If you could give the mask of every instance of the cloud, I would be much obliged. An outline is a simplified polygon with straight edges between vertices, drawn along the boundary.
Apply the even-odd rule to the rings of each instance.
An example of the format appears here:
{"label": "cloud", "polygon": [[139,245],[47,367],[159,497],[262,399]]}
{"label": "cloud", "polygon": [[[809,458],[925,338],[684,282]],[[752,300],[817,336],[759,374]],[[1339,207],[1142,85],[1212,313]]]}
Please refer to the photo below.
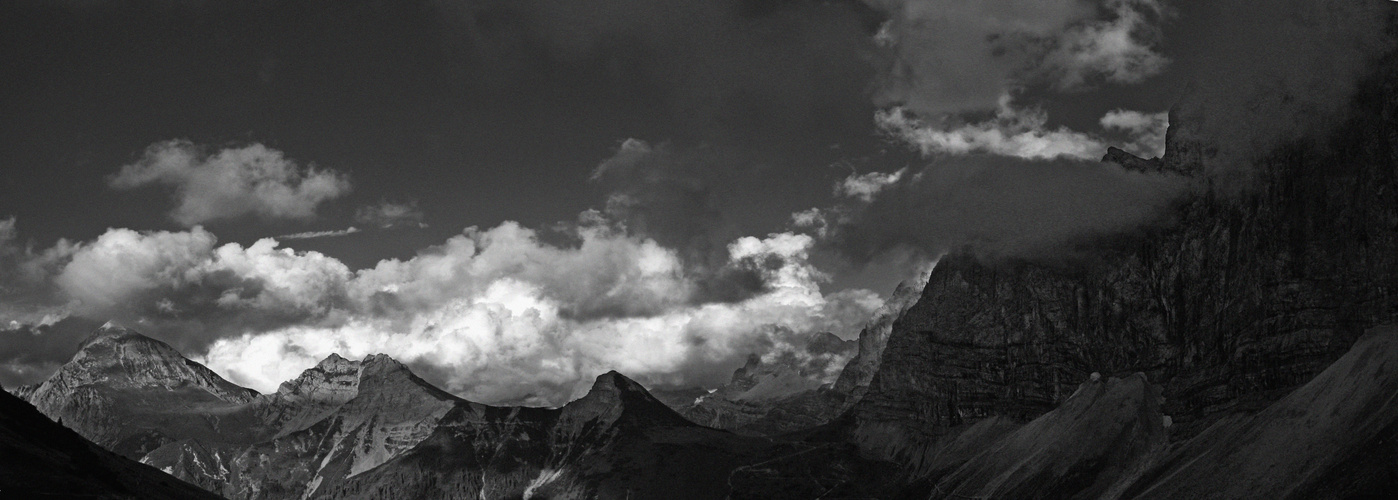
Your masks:
{"label": "cloud", "polygon": [[[896,183],[900,180],[906,169],[901,169],[892,173],[872,172],[860,175],[852,174],[835,185],[835,195],[856,198],[865,202],[870,202],[877,193],[885,188]],[[794,217],[798,225],[813,224],[817,222],[818,213],[799,213]]]}
{"label": "cloud", "polygon": [[1198,43],[1211,51],[1195,65],[1192,85],[1172,114],[1181,127],[1172,128],[1172,150],[1166,154],[1199,169],[1224,191],[1249,188],[1254,179],[1256,159],[1287,142],[1326,133],[1347,116],[1357,82],[1370,75],[1377,59],[1393,52],[1395,45],[1393,26],[1398,20],[1393,2],[1315,2],[1295,0],[1272,2],[1263,10],[1248,2],[1229,0],[1209,3]]}
{"label": "cloud", "polygon": [[418,207],[418,203],[414,201],[403,203],[395,203],[387,201],[381,201],[377,204],[359,207],[355,215],[355,221],[382,229],[387,229],[399,227],[409,227],[424,228],[428,226],[423,222],[424,214]]}
{"label": "cloud", "polygon": [[184,232],[140,232],[127,229],[110,229],[92,242],[80,244],[53,282],[71,303],[74,313],[92,318],[117,319],[165,339],[183,349],[199,351],[214,338],[327,318],[347,300],[346,287],[352,275],[344,263],[316,252],[299,252],[278,248],[275,239],[262,239],[246,248],[234,242],[219,246],[214,235],[198,226]]}
{"label": "cloud", "polygon": [[1146,113],[1135,111],[1118,109],[1107,112],[1098,122],[1106,129],[1125,132],[1129,139],[1123,144],[1123,149],[1138,156],[1146,158],[1153,158],[1163,156],[1165,149],[1167,131],[1169,123],[1168,112]]}
{"label": "cloud", "polygon": [[18,219],[12,216],[0,220],[0,326],[7,322],[31,323],[42,322],[45,318],[60,317],[67,315],[64,301],[51,281],[53,277],[70,258],[76,246],[64,239],[58,240],[52,247],[37,251],[32,244],[19,244]]}
{"label": "cloud", "polygon": [[886,47],[890,57],[881,77],[878,96],[879,105],[898,105],[923,116],[940,116],[995,109],[1002,98],[1030,85],[1049,85],[1060,90],[1076,90],[1099,82],[1136,83],[1162,70],[1167,60],[1156,51],[1159,37],[1154,26],[1165,16],[1160,4],[1149,0],[1107,0],[1099,4],[1082,0],[1005,0],[981,2],[962,2],[951,0],[867,0],[889,17],[878,38]]}
{"label": "cloud", "polygon": [[[575,240],[549,244],[536,231],[509,221],[488,229],[472,228],[407,260],[390,259],[356,273],[328,255],[282,248],[270,237],[247,246],[220,242],[199,225],[186,231],[139,231],[112,228],[92,241],[75,243],[46,279],[75,316],[117,320],[168,342],[236,381],[266,392],[332,352],[356,358],[381,351],[410,364],[434,382],[479,401],[556,405],[581,394],[597,374],[615,368],[650,383],[719,385],[751,354],[786,341],[784,336],[827,331],[850,337],[883,301],[865,289],[823,294],[819,286],[829,278],[810,262],[811,236],[787,233],[738,238],[725,245],[726,262],[714,272],[745,272],[764,286],[744,298],[724,301],[706,300],[706,277],[683,264],[679,252],[595,215],[573,226]],[[51,360],[12,357],[8,370],[28,380],[52,368]]]}
{"label": "cloud", "polygon": [[762,291],[767,286],[751,266],[733,265],[726,243],[737,236],[737,231],[719,208],[726,202],[714,188],[731,183],[729,163],[733,159],[720,151],[703,146],[682,148],[669,143],[653,144],[634,138],[623,142],[613,156],[598,164],[590,177],[591,181],[609,189],[605,208],[588,216],[615,223],[630,233],[651,238],[661,245],[676,250],[687,271],[697,277],[695,302],[742,300]]}
{"label": "cloud", "polygon": [[920,171],[906,175],[895,184],[885,187],[871,202],[839,205],[821,212],[830,225],[828,240],[846,255],[865,262],[893,249],[912,248],[932,257],[950,250],[968,249],[988,257],[1052,257],[1088,238],[1114,234],[1161,221],[1169,205],[1191,187],[1185,177],[1130,171],[1111,163],[1063,158],[1051,160],[982,155],[939,158]]}
{"label": "cloud", "polygon": [[1039,78],[1049,81],[1053,87],[1062,90],[1080,89],[1096,80],[1124,84],[1138,83],[1164,70],[1170,61],[1156,50],[1162,38],[1157,24],[1167,16],[1167,10],[1157,0],[1106,0],[1103,5],[1115,18],[1108,20],[1091,20],[1074,25],[1049,42],[1052,48],[1043,56],[1038,68]]}
{"label": "cloud", "polygon": [[309,239],[344,236],[360,232],[357,227],[351,226],[347,228],[339,230],[314,231],[295,233],[278,236],[274,239],[283,240],[288,240]]}
{"label": "cloud", "polygon": [[1134,154],[1150,157],[1163,155],[1167,120],[1166,113],[1148,114],[1135,111],[1119,110],[1109,111],[1099,122],[1118,142],[1098,134],[1074,131],[1065,127],[1049,128],[1047,113],[1040,109],[1018,109],[1012,106],[1008,95],[1002,95],[996,116],[981,122],[965,122],[953,119],[922,120],[900,107],[877,112],[876,121],[883,132],[918,149],[923,155],[985,153],[1030,159],[1074,158],[1088,160],[1101,158],[1110,144],[1118,144]]}
{"label": "cloud", "polygon": [[[408,261],[387,261],[355,278],[354,293],[370,307],[342,323],[327,326],[297,325],[267,332],[219,339],[203,360],[235,380],[259,388],[270,388],[331,351],[354,357],[381,351],[420,368],[453,391],[471,399],[488,402],[558,405],[580,395],[596,374],[613,368],[650,383],[720,384],[750,354],[773,344],[779,332],[854,331],[881,302],[872,292],[821,295],[818,284],[825,277],[806,261],[814,240],[802,235],[776,234],[765,238],[743,237],[730,245],[734,261],[762,262],[763,279],[773,284],[769,291],[738,302],[690,305],[683,296],[695,287],[682,272],[673,253],[647,241],[598,228],[577,248],[565,249],[544,245],[529,231],[512,223],[483,231],[473,231]],[[588,309],[630,308],[624,315],[577,314]]]}
{"label": "cloud", "polygon": [[114,189],[129,190],[153,184],[172,186],[177,207],[168,215],[176,222],[188,226],[210,221],[253,215],[269,219],[312,219],[319,204],[349,193],[350,184],[346,176],[333,170],[318,170],[314,166],[302,168],[278,151],[259,144],[226,149],[210,154],[188,141],[172,140],[151,145],[138,162],[124,166],[108,180]]}

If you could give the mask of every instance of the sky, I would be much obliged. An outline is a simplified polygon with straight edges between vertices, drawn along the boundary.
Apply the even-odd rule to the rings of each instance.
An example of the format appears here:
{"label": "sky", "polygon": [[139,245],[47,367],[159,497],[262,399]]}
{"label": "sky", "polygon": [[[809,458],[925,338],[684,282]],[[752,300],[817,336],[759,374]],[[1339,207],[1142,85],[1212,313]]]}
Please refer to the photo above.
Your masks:
{"label": "sky", "polygon": [[[238,383],[266,392],[333,352],[350,357],[386,352],[457,395],[488,403],[558,405],[579,394],[597,374],[614,369],[652,385],[715,386],[752,353],[776,356],[823,330],[852,339],[899,281],[916,277],[947,250],[970,249],[986,256],[1035,258],[1055,254],[1083,239],[1159,223],[1163,209],[1198,181],[1171,174],[1134,172],[1098,161],[1112,145],[1146,158],[1163,154],[1168,110],[1215,109],[1195,132],[1254,147],[1310,133],[1338,111],[1365,68],[1391,48],[1393,2],[1279,2],[1260,10],[1242,1],[1122,0],[638,0],[216,1],[17,0],[0,5],[0,385],[34,384],[67,359],[94,322],[116,321],[165,341]],[[1239,158],[1221,154],[1206,175],[1246,183]]]}

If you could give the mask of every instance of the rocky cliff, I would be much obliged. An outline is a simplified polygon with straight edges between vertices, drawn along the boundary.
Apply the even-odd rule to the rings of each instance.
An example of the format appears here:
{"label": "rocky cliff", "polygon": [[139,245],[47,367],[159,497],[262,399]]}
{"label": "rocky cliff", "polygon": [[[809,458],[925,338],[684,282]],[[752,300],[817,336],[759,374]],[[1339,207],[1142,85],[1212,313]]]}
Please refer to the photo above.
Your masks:
{"label": "rocky cliff", "polygon": [[[1355,96],[1350,120],[1324,137],[1290,142],[1254,160],[1255,185],[1231,194],[1213,189],[1199,176],[1200,191],[1181,200],[1173,213],[1159,224],[1136,233],[1081,243],[1091,251],[1056,260],[985,261],[968,254],[954,254],[939,261],[917,303],[895,322],[880,365],[865,395],[843,419],[850,437],[869,456],[903,463],[907,481],[932,481],[951,472],[936,459],[952,443],[989,419],[1028,422],[1068,402],[1078,383],[1094,372],[1121,376],[1138,372],[1162,390],[1161,412],[1173,422],[1169,440],[1187,441],[1221,420],[1252,415],[1308,381],[1346,352],[1367,328],[1398,319],[1398,119],[1398,65],[1390,61]],[[1171,144],[1161,162],[1107,157],[1126,166],[1198,174],[1207,144],[1179,144],[1190,121],[1175,117],[1171,123]]]}

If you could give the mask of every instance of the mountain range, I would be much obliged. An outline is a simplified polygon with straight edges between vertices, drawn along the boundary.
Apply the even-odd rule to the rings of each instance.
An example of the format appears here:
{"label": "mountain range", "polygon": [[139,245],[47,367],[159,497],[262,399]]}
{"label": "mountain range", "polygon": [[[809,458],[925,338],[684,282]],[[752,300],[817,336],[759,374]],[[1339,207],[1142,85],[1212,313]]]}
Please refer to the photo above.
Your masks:
{"label": "mountain range", "polygon": [[[332,355],[268,395],[237,386],[157,340],[110,323],[96,330],[50,379],[0,398],[0,443],[5,451],[0,492],[64,486],[95,496],[199,497],[175,478],[228,498],[800,498],[1385,498],[1398,494],[1398,156],[1398,63],[1392,57],[1356,92],[1349,119],[1324,138],[1288,141],[1254,162],[1257,185],[1236,194],[1207,185],[1181,199],[1160,224],[1084,243],[1067,257],[1013,260],[960,250],[942,257],[928,275],[903,284],[854,342],[816,333],[791,351],[752,357],[722,388],[650,391],[615,371],[600,375],[587,395],[560,408],[498,407],[467,401],[434,387],[384,354],[353,360]],[[1144,159],[1113,149],[1105,159],[1130,169],[1198,177],[1216,150],[1196,128],[1198,106],[1173,110],[1164,157]]]}

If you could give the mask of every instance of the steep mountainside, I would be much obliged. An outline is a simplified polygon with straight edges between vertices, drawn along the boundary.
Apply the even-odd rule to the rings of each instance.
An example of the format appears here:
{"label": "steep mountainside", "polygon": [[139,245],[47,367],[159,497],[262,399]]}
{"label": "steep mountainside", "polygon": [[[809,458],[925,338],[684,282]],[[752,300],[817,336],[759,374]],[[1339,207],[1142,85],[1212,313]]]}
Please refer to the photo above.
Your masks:
{"label": "steep mountainside", "polygon": [[[1141,372],[1162,390],[1161,410],[1173,423],[1168,438],[1176,442],[1192,438],[1221,420],[1255,413],[1311,379],[1342,354],[1370,327],[1398,319],[1398,119],[1398,65],[1391,62],[1355,96],[1353,118],[1325,140],[1293,142],[1256,161],[1257,185],[1237,195],[1208,189],[1181,201],[1173,219],[1140,233],[1091,243],[1091,257],[1051,261],[984,261],[965,254],[948,256],[938,264],[916,305],[895,322],[879,369],[863,399],[842,419],[842,430],[870,456],[905,463],[905,480],[931,486],[948,470],[938,470],[936,456],[987,419],[1026,423],[1067,402],[1077,383],[1095,371],[1115,376]],[[1170,146],[1162,162],[1126,161],[1125,166],[1198,173],[1200,153],[1209,145],[1180,145],[1180,130],[1191,126],[1187,116],[1171,118]]]}
{"label": "steep mountainside", "polygon": [[164,474],[160,471],[119,456],[98,446],[47,418],[32,406],[7,392],[0,390],[0,496],[7,498],[93,498],[120,499],[216,499],[214,495]]}
{"label": "steep mountainside", "polygon": [[764,439],[743,437],[691,423],[653,397],[642,386],[614,372],[599,376],[589,394],[557,410],[532,408],[500,408],[470,403],[460,404],[445,416],[434,434],[413,449],[375,469],[318,492],[320,498],[382,498],[394,496],[420,498],[723,498],[728,492],[728,476],[735,468],[802,447],[774,444]]}
{"label": "steep mountainside", "polygon": [[220,410],[253,401],[257,393],[226,381],[210,370],[185,358],[167,344],[109,323],[96,330],[81,346],[77,354],[50,378],[37,386],[17,391],[44,414],[102,446],[134,460],[167,442],[187,437],[198,437],[214,440],[229,429],[255,424],[251,419],[223,419],[214,417]]}
{"label": "steep mountainside", "polygon": [[[169,443],[145,456],[141,461],[170,472],[175,476],[232,498],[298,498],[377,466],[418,444],[433,432],[440,418],[462,401],[422,381],[401,364],[384,355],[375,355],[357,363],[332,355],[294,381],[286,383],[267,406],[254,406],[254,411],[275,408],[274,403],[286,405],[282,411],[256,412],[283,422],[304,422],[314,415],[323,416],[307,427],[286,426],[271,439],[251,444],[190,439]],[[330,408],[337,400],[343,403]],[[353,372],[353,382],[347,378]]]}

